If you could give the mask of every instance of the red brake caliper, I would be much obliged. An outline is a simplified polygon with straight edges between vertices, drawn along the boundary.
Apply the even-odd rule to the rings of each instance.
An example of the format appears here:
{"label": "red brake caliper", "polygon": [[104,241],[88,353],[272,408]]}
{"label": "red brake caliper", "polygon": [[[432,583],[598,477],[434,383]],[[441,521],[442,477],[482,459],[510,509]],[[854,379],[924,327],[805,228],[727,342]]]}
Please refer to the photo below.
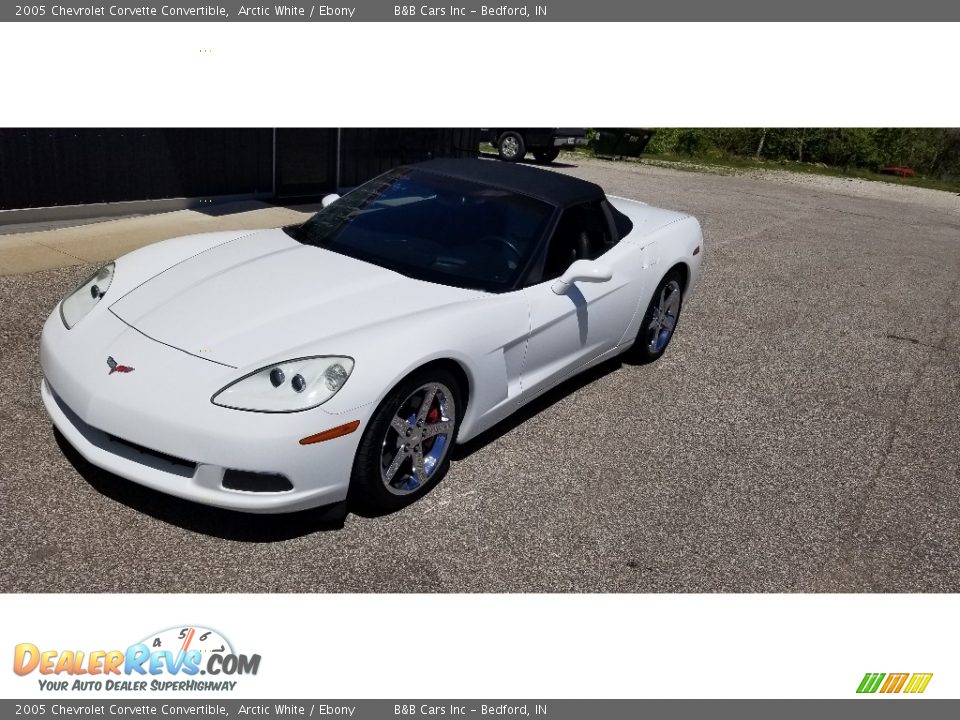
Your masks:
{"label": "red brake caliper", "polygon": [[[438,407],[435,404],[428,412],[426,418],[426,424],[432,424],[438,422],[440,418],[440,412]],[[436,436],[423,440],[422,444],[425,451],[429,451],[435,442]]]}

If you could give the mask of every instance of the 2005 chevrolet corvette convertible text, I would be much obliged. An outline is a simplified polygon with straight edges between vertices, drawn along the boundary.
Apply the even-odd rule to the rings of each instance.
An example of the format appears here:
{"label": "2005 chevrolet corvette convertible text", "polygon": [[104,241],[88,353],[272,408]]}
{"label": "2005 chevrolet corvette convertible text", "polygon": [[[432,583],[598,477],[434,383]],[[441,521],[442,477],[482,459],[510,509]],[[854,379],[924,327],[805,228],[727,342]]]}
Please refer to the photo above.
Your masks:
{"label": "2005 chevrolet corvette convertible text", "polygon": [[597,185],[549,171],[485,160],[436,160],[392,170],[339,198],[328,195],[321,210],[301,225],[256,232],[221,232],[182,237],[144,247],[101,268],[60,303],[45,324],[40,347],[43,402],[59,432],[91,463],[137,483],[200,503],[249,512],[283,512],[342,502],[348,498],[376,513],[397,510],[426,493],[447,471],[452,444],[473,438],[567,377],[623,352],[648,362],[663,354],[700,272],[703,236],[695,218],[604,194]]}

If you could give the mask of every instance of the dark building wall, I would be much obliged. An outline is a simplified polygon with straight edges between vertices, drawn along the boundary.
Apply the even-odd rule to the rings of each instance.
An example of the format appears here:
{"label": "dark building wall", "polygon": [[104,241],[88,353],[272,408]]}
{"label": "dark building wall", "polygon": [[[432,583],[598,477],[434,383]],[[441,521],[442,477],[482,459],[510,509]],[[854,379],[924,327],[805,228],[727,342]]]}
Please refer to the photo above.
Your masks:
{"label": "dark building wall", "polygon": [[395,166],[440,157],[477,157],[480,138],[479,129],[449,128],[351,128],[341,130],[341,154],[340,183],[341,187],[355,186]]}
{"label": "dark building wall", "polygon": [[283,198],[314,197],[320,194],[332,192],[336,189],[336,164],[337,130],[330,128],[277,128],[276,133],[276,197]]}
{"label": "dark building wall", "polygon": [[273,185],[272,129],[23,129],[19,130],[0,130],[0,209],[25,208],[166,198],[271,193]]}
{"label": "dark building wall", "polygon": [[285,198],[312,197],[356,185],[396,165],[436,157],[476,156],[479,140],[478,129],[397,129],[271,128],[209,129],[172,129],[0,129],[0,210],[172,198],[199,198],[229,195],[243,195]]}

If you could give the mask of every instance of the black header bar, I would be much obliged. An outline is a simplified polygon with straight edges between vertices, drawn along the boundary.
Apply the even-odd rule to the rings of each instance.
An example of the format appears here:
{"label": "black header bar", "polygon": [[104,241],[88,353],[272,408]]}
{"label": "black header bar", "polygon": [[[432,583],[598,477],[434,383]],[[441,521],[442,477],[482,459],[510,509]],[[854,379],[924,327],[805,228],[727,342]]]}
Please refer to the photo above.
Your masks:
{"label": "black header bar", "polygon": [[[765,2],[761,0],[680,0],[676,2],[625,2],[621,0],[543,0],[527,3],[486,4],[462,0],[445,3],[402,3],[395,0],[364,0],[360,3],[339,2],[296,2],[262,4],[225,0],[209,2],[102,2],[78,0],[40,1],[27,4],[1,4],[0,21],[61,22],[187,22],[386,22],[675,22],[688,21],[739,22],[778,21],[801,22],[928,21],[939,22],[960,20],[960,3],[937,0],[918,0],[908,3],[896,0],[878,0],[869,3],[862,0],[808,0],[804,2]],[[904,48],[889,48],[889,52],[901,52]]]}

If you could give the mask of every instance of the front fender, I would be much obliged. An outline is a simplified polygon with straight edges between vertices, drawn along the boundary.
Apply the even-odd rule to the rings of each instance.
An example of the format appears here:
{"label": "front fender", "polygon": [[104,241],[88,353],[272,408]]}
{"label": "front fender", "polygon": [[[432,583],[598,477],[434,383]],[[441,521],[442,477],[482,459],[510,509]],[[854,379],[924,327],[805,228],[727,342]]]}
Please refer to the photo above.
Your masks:
{"label": "front fender", "polygon": [[466,440],[511,412],[520,393],[520,375],[530,329],[529,305],[521,292],[498,295],[488,294],[473,300],[439,308],[394,322],[384,323],[332,338],[323,339],[323,347],[352,356],[355,361],[355,369],[341,392],[323,406],[328,412],[340,414],[371,403],[379,404],[389,391],[413,371],[435,360],[451,360],[459,364],[467,376],[470,387],[467,409],[460,430],[460,439]]}

